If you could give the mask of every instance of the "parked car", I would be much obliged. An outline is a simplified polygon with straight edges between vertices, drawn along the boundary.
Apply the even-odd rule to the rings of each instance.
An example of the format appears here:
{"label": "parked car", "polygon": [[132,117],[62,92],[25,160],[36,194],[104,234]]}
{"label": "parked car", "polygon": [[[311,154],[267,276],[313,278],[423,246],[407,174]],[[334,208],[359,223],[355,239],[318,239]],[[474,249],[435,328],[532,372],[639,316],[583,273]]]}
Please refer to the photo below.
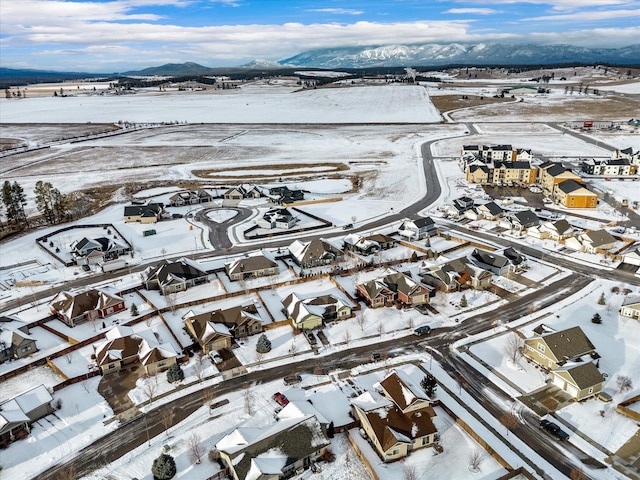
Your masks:
{"label": "parked car", "polygon": [[373,353],[371,356],[371,361],[376,362],[381,360],[381,358],[382,358],[380,353]]}
{"label": "parked car", "polygon": [[431,331],[431,327],[427,325],[426,325],[418,327],[414,330],[414,334],[419,336],[429,334]]}
{"label": "parked car", "polygon": [[289,402],[289,401],[285,395],[279,392],[276,392],[273,396],[273,398],[276,402],[277,403],[282,406],[286,406]]}
{"label": "parked car", "polygon": [[426,305],[416,305],[415,308],[415,310],[424,315],[425,315],[429,314],[429,310]]}
{"label": "parked car", "polygon": [[343,230],[347,230],[348,229],[353,228],[353,224],[352,223],[348,223],[350,224],[347,224],[343,226]]}
{"label": "parked car", "polygon": [[210,357],[214,364],[218,364],[222,363],[223,359],[222,358],[217,351],[211,351],[209,354]]}
{"label": "parked car", "polygon": [[296,374],[297,375],[292,375],[284,377],[283,381],[286,386],[294,385],[300,383],[302,380],[301,376]]}
{"label": "parked car", "polygon": [[540,424],[540,428],[544,429],[550,433],[559,440],[565,441],[569,439],[569,435],[565,432],[555,423],[545,419],[546,420],[541,420]]}

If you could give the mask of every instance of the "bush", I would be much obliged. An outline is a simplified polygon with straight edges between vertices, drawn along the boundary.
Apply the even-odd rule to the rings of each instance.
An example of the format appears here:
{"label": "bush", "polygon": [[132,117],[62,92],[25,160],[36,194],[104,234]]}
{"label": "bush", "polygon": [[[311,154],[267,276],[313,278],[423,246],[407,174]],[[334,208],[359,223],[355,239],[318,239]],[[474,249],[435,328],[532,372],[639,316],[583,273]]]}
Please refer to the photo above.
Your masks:
{"label": "bush", "polygon": [[602,323],[602,319],[599,313],[595,313],[590,321],[595,324],[600,324]]}
{"label": "bush", "polygon": [[160,480],[170,480],[176,475],[177,471],[176,465],[174,459],[170,455],[162,454],[154,460],[151,471],[155,479]]}
{"label": "bush", "polygon": [[184,373],[178,363],[176,363],[171,365],[167,371],[167,381],[171,383],[175,383],[184,380]]}
{"label": "bush", "polygon": [[259,353],[267,353],[271,351],[271,343],[267,336],[263,333],[258,339],[256,346],[256,351]]}

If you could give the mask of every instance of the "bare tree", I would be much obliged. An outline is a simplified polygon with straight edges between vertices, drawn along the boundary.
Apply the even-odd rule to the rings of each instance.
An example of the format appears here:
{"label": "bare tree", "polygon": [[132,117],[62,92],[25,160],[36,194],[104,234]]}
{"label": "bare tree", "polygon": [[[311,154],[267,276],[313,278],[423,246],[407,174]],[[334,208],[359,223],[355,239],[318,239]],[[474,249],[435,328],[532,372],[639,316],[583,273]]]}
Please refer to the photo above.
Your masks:
{"label": "bare tree", "polygon": [[417,469],[415,465],[410,465],[405,463],[405,464],[402,469],[402,476],[403,474],[402,480],[419,480],[419,477]]}
{"label": "bare tree", "polygon": [[211,406],[215,398],[215,394],[213,388],[206,388],[202,391],[203,405],[206,405],[209,409],[210,412],[211,410]]}
{"label": "bare tree", "polygon": [[568,477],[572,480],[587,480],[587,478],[582,469],[578,468],[573,468],[570,472],[570,476]]}
{"label": "bare tree", "polygon": [[351,334],[349,330],[347,329],[344,334],[343,338],[346,345],[349,345],[351,341]]}
{"label": "bare tree", "polygon": [[204,374],[204,353],[201,351],[196,354],[194,358],[195,374],[199,382],[202,382]]}
{"label": "bare tree", "polygon": [[407,322],[409,331],[410,330],[413,330],[415,325],[415,320],[414,322],[413,316],[410,315],[408,318],[408,322]]}
{"label": "bare tree", "polygon": [[177,294],[174,292],[169,293],[165,294],[165,299],[167,307],[173,312],[175,311]]}
{"label": "bare tree", "polygon": [[76,468],[72,465],[68,465],[63,468],[62,468],[58,474],[57,479],[58,480],[75,480],[78,478]]}
{"label": "bare tree", "polygon": [[363,312],[358,312],[356,315],[356,321],[362,332],[364,332],[365,320],[365,318]]}
{"label": "bare tree", "polygon": [[143,394],[147,399],[150,404],[155,397],[158,391],[157,377],[153,376],[147,376],[143,385],[142,390]]}
{"label": "bare tree", "polygon": [[384,325],[381,320],[381,322],[379,322],[377,329],[377,331],[380,337],[385,333],[385,329]]}
{"label": "bare tree", "polygon": [[205,449],[201,443],[201,437],[196,433],[194,433],[188,438],[187,443],[192,461],[197,464],[200,464],[203,457],[205,453]]}
{"label": "bare tree", "polygon": [[298,347],[294,338],[291,343],[291,348],[290,346],[289,353],[291,353],[293,355],[298,351]]}
{"label": "bare tree", "polygon": [[65,352],[64,357],[68,364],[71,364],[73,359],[73,351],[70,351],[66,353]]}
{"label": "bare tree", "polygon": [[164,425],[165,432],[168,437],[168,430],[173,424],[173,410],[171,409],[166,409],[162,411],[161,420],[163,427]]}
{"label": "bare tree", "polygon": [[509,412],[503,414],[499,419],[501,424],[507,429],[507,437],[509,433],[509,431],[513,431],[513,430],[518,427],[519,423],[518,419],[517,419],[513,413]]}
{"label": "bare tree", "polygon": [[628,391],[630,391],[633,387],[632,381],[630,377],[625,375],[618,375],[616,378],[616,383],[618,387],[618,391],[621,393]]}
{"label": "bare tree", "polygon": [[515,364],[522,357],[524,344],[523,340],[516,333],[512,333],[507,337],[504,348],[504,352],[507,356],[510,361]]}
{"label": "bare tree", "polygon": [[469,466],[469,470],[473,472],[477,472],[481,463],[483,459],[483,455],[482,455],[481,451],[475,449],[469,454],[468,458]]}
{"label": "bare tree", "polygon": [[259,366],[261,366],[264,360],[265,354],[261,352],[256,352],[255,357],[255,363]]}
{"label": "bare tree", "polygon": [[254,396],[250,389],[250,385],[246,383],[244,389],[243,393],[245,409],[245,413],[250,416],[252,415],[253,411]]}

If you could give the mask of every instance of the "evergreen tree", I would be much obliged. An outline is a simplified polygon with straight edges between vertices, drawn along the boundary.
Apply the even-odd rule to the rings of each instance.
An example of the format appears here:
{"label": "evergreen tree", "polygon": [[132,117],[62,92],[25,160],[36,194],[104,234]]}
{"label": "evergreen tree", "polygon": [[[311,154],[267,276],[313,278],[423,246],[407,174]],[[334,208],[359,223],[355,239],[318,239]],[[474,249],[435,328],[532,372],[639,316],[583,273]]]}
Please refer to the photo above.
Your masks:
{"label": "evergreen tree", "polygon": [[606,303],[605,295],[603,291],[598,301],[598,304],[601,305],[605,305]]}
{"label": "evergreen tree", "polygon": [[410,262],[417,262],[418,258],[417,252],[414,251],[411,256],[410,260],[412,261]]}
{"label": "evergreen tree", "polygon": [[36,205],[39,211],[50,225],[64,220],[67,214],[66,201],[66,197],[49,182],[38,181],[34,189]]}
{"label": "evergreen tree", "polygon": [[174,362],[167,371],[167,381],[171,383],[175,383],[184,380],[184,373],[179,364]]}
{"label": "evergreen tree", "polygon": [[599,313],[595,313],[591,319],[592,323],[599,324],[603,323],[602,322],[602,319]]}
{"label": "evergreen tree", "polygon": [[425,377],[421,380],[420,385],[425,392],[429,397],[433,397],[437,388],[437,382],[434,376],[428,373]]}
{"label": "evergreen tree", "polygon": [[131,307],[130,308],[130,312],[131,316],[136,316],[139,314],[138,309],[136,305],[132,303]]}
{"label": "evergreen tree", "polygon": [[272,350],[271,349],[271,343],[267,336],[263,333],[258,339],[256,346],[256,351],[259,353],[267,353]]}
{"label": "evergreen tree", "polygon": [[26,196],[21,186],[15,181],[12,185],[9,181],[5,181],[2,188],[2,202],[4,203],[6,210],[6,214],[8,221],[20,226],[28,225],[24,208],[26,204]]}
{"label": "evergreen tree", "polygon": [[460,307],[464,308],[467,307],[468,303],[465,294],[463,294],[460,301]]}
{"label": "evergreen tree", "polygon": [[172,479],[176,475],[177,471],[176,465],[174,459],[170,455],[162,454],[154,460],[151,471],[155,479],[160,480],[167,480]]}

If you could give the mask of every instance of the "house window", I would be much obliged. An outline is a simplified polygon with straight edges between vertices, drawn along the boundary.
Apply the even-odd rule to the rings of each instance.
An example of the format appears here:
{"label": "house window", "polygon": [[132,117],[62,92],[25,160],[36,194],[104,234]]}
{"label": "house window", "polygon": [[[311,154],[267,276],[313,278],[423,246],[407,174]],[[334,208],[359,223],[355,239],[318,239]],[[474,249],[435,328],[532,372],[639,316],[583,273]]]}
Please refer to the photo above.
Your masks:
{"label": "house window", "polygon": [[158,363],[158,366],[161,367],[165,365],[167,363],[164,361],[162,361]]}
{"label": "house window", "polygon": [[25,346],[21,348],[21,352],[24,353],[29,352],[31,349],[31,345],[26,345],[28,346]]}
{"label": "house window", "polygon": [[428,445],[430,442],[430,438],[427,434],[427,436],[423,437],[421,443],[421,445]]}
{"label": "house window", "polygon": [[595,388],[591,387],[588,389],[588,394],[592,394],[594,389]]}
{"label": "house window", "polygon": [[108,368],[111,369],[115,368],[115,364],[110,364]]}
{"label": "house window", "polygon": [[545,352],[545,345],[541,343],[539,343],[538,342],[537,347],[540,352]]}

